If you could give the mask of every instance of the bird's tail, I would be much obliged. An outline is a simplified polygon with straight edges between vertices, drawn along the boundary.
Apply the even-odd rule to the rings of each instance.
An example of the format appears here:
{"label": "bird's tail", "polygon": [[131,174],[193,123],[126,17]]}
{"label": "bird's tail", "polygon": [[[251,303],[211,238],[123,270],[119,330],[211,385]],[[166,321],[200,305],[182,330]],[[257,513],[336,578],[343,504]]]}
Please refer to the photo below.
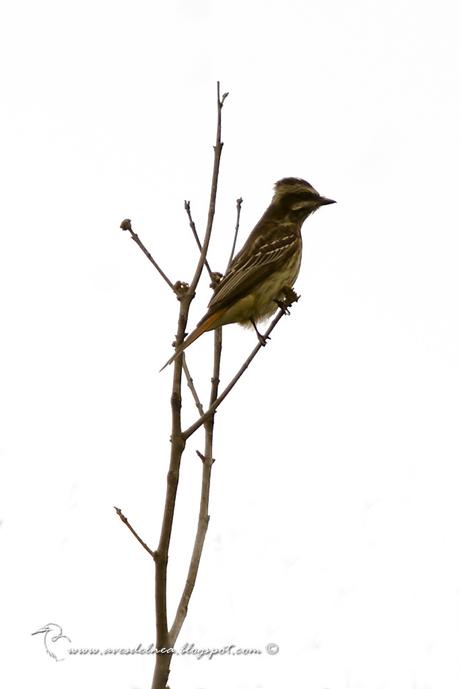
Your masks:
{"label": "bird's tail", "polygon": [[197,326],[176,349],[174,355],[164,364],[160,370],[160,372],[177,359],[184,351],[188,347],[205,332],[216,328],[219,324],[218,322],[222,314],[223,310],[219,310],[203,319]]}

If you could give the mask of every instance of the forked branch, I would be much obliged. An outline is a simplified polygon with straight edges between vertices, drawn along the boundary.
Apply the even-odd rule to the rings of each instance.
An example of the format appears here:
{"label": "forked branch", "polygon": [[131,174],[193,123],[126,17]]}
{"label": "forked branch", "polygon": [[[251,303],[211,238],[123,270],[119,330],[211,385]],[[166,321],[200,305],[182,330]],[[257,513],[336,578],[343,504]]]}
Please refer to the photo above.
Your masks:
{"label": "forked branch", "polygon": [[[258,342],[256,346],[224,390],[210,406],[206,412],[199,418],[187,429],[183,433],[184,440],[186,440],[207,421],[210,417],[214,415],[217,409],[231,391],[262,347],[262,342]],[[287,308],[293,304],[286,304],[284,308],[280,308],[277,314],[272,321],[269,327],[263,336],[263,340],[267,340],[282,317],[288,313]],[[293,302],[298,300],[299,298],[296,294]]]}
{"label": "forked branch", "polygon": [[[119,508],[115,508],[117,515],[155,563],[155,601],[156,649],[173,648],[185,620],[191,595],[195,586],[209,521],[209,503],[211,474],[213,463],[213,436],[215,412],[238,382],[276,326],[292,304],[299,298],[291,289],[278,304],[280,308],[263,336],[234,376],[219,395],[220,372],[222,341],[222,328],[214,330],[214,358],[208,407],[205,411],[197,392],[183,353],[174,362],[171,398],[171,448],[161,532],[156,550],[152,550],[139,535]],[[196,451],[201,460],[202,472],[200,502],[195,539],[185,582],[173,621],[169,628],[167,609],[167,578],[169,553],[182,457],[188,439],[203,426],[205,438],[204,452]],[[191,229],[200,252],[194,273],[189,285],[179,281],[174,284],[163,271],[134,231],[129,220],[123,221],[121,228],[128,233],[179,299],[179,312],[176,335],[176,345],[180,344],[184,338],[191,303],[205,267],[215,285],[221,275],[212,272],[207,258],[215,211],[220,165],[223,144],[221,140],[222,110],[227,93],[221,96],[219,82],[217,88],[217,125],[211,186],[206,228],[202,243],[198,235],[189,202],[184,202]],[[183,371],[199,414],[198,419],[183,431],[181,415]],[[151,689],[165,689],[168,680],[172,653],[157,653]],[[234,257],[238,237],[242,199],[236,201],[237,214],[233,240],[227,270]]]}
{"label": "forked branch", "polygon": [[[155,599],[157,636],[156,641],[157,648],[171,648],[171,638],[168,628],[167,603],[167,568],[170,542],[172,530],[182,454],[185,448],[185,439],[182,432],[181,411],[182,400],[181,393],[183,356],[179,356],[174,363],[171,403],[172,419],[171,450],[164,510],[161,532],[155,560]],[[180,301],[180,306],[176,339],[176,344],[180,344],[183,340],[191,302],[194,296],[205,263],[211,235],[215,210],[220,163],[223,144],[221,138],[222,107],[227,95],[220,96],[220,85],[218,81],[217,88],[217,128],[207,225],[199,259],[189,288]],[[152,689],[165,689],[167,683],[172,655],[168,654],[157,654]]]}

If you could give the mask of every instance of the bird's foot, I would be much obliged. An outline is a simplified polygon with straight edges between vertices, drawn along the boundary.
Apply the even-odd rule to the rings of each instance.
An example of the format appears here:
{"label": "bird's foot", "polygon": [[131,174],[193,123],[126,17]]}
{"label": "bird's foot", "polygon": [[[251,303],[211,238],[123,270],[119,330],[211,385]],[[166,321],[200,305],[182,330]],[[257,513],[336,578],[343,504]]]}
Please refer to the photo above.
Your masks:
{"label": "bird's foot", "polygon": [[254,320],[251,320],[251,322],[257,335],[258,341],[261,346],[265,346],[267,342],[267,340],[271,339],[267,334],[267,336],[262,334],[258,329]]}
{"label": "bird's foot", "polygon": [[271,339],[270,336],[266,335],[268,336],[263,335],[259,332],[257,332],[257,334],[258,340],[261,346],[265,346],[267,343],[267,341]]}
{"label": "bird's foot", "polygon": [[211,276],[211,282],[209,286],[211,289],[215,289],[222,279],[223,277],[222,273],[218,272],[212,272],[210,278]]}
{"label": "bird's foot", "polygon": [[282,310],[285,315],[290,315],[290,312],[288,306],[283,300],[279,299],[276,299],[274,300],[278,307]]}
{"label": "bird's foot", "polygon": [[300,297],[291,287],[284,287],[279,298],[274,300],[278,307],[282,310],[285,315],[290,315],[289,308],[293,303],[298,301]]}

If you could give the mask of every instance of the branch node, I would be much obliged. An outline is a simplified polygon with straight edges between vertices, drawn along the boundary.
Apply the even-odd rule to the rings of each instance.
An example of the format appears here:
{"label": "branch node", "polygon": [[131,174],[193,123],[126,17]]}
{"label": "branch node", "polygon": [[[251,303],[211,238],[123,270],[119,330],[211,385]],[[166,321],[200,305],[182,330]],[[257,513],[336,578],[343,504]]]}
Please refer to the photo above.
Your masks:
{"label": "branch node", "polygon": [[155,563],[162,563],[166,565],[168,561],[168,555],[164,553],[163,553],[159,548],[154,551],[152,556],[153,556]]}
{"label": "branch node", "polygon": [[189,288],[189,284],[185,282],[179,280],[174,283],[173,288],[174,292],[176,295],[178,300],[181,301],[188,293]]}
{"label": "branch node", "polygon": [[208,463],[210,467],[214,464],[216,460],[215,458],[210,458],[208,461],[207,458],[198,450],[196,450],[196,453],[202,462],[204,464]]}

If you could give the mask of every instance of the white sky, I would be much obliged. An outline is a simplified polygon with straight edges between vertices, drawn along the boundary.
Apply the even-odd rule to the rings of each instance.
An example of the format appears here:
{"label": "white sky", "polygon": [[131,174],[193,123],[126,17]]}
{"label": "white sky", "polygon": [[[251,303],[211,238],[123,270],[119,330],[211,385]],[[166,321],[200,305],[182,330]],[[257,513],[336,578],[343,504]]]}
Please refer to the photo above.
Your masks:
{"label": "white sky", "polygon": [[[199,230],[203,230],[209,190],[215,118],[215,80],[230,92],[224,111],[224,148],[218,210],[210,258],[215,269],[224,268],[235,219],[235,198],[244,197],[241,234],[243,240],[270,200],[273,182],[286,175],[302,176],[338,204],[320,211],[304,225],[304,260],[297,288],[303,297],[218,414],[209,532],[197,586],[178,645],[263,647],[271,641],[280,645],[279,655],[208,660],[174,659],[171,689],[277,689],[290,686],[322,689],[459,689],[460,677],[459,326],[459,225],[458,196],[460,51],[457,2],[376,1],[133,2],[5,0],[0,15],[1,133],[1,437],[1,685],[14,689],[149,688],[152,658],[69,658],[57,664],[44,653],[43,637],[30,634],[48,622],[58,622],[76,647],[132,647],[154,641],[152,573],[151,562],[111,510],[118,504],[153,548],[158,539],[168,457],[170,372],[156,372],[171,351],[177,303],[118,223],[126,216],[172,279],[189,279],[196,253],[182,206],[189,198]],[[192,542],[198,501],[201,439],[197,433],[185,458],[171,557],[171,596],[178,596]],[[253,334],[230,325],[225,330],[225,381],[254,344]],[[190,352],[189,362],[201,391],[206,389],[205,365],[213,337],[205,336]],[[192,310],[192,325],[200,318],[209,295],[206,282]],[[194,408],[187,403],[184,414],[192,421]]]}

